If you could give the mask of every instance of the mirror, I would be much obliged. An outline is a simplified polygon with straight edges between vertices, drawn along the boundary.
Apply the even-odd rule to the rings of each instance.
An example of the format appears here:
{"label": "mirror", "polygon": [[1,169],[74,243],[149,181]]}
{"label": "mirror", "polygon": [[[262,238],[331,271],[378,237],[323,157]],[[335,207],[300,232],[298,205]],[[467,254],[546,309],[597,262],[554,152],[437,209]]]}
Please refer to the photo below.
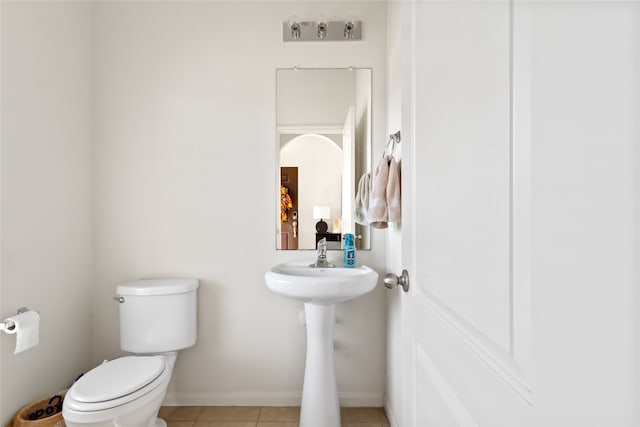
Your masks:
{"label": "mirror", "polygon": [[357,186],[362,175],[371,172],[372,69],[345,68],[341,69],[280,69],[276,70],[278,189],[277,229],[276,248],[286,250],[315,249],[317,241],[323,237],[327,239],[329,249],[342,249],[344,235],[349,232],[356,236],[357,249],[370,249],[370,226],[356,223],[354,217]]}

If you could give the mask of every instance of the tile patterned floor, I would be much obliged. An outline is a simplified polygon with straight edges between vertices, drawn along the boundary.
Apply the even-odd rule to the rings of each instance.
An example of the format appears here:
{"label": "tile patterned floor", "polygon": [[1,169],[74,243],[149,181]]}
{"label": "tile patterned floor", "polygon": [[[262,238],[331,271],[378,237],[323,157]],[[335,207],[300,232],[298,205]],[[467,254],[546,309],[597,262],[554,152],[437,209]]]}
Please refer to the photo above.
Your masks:
{"label": "tile patterned floor", "polygon": [[[168,427],[298,427],[300,407],[221,406],[166,406],[161,408],[159,416],[168,422]],[[341,408],[342,427],[390,427],[383,408]]]}

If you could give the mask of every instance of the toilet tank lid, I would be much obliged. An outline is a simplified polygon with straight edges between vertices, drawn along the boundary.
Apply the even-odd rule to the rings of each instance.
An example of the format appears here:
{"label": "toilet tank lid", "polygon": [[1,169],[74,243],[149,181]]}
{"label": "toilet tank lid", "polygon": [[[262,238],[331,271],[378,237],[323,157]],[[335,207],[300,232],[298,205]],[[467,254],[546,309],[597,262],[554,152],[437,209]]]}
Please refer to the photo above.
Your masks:
{"label": "toilet tank lid", "polygon": [[196,290],[199,285],[199,280],[194,278],[172,278],[170,279],[149,279],[126,282],[118,285],[116,291],[116,295],[134,295],[138,296],[161,295],[166,295],[184,293]]}

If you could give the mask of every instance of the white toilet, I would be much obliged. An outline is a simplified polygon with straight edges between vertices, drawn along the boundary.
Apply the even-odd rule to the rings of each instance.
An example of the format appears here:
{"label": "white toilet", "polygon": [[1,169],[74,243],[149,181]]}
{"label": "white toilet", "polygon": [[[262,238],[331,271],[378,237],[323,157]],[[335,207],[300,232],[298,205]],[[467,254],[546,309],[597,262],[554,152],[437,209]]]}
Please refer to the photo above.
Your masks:
{"label": "white toilet", "polygon": [[166,427],[166,423],[157,417],[169,383],[178,351],[193,346],[197,338],[197,290],[199,283],[197,279],[153,279],[123,283],[117,287],[115,300],[119,301],[121,349],[135,354],[106,362],[83,375],[68,391],[63,403],[63,417],[67,426],[102,427],[124,426],[129,427]]}

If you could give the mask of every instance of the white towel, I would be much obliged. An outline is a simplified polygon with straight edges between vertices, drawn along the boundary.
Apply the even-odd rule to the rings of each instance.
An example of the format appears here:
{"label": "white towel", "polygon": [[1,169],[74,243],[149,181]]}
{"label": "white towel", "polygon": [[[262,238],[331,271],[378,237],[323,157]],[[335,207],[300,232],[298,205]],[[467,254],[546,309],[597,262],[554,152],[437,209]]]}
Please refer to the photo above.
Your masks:
{"label": "white towel", "polygon": [[359,181],[358,188],[355,199],[355,206],[354,219],[356,223],[367,226],[369,225],[368,216],[371,181],[371,175],[368,173],[364,173]]}
{"label": "white towel", "polygon": [[400,167],[397,161],[392,157],[390,160],[388,180],[386,188],[386,194],[388,218],[388,222],[393,223],[401,223],[401,181]]}
{"label": "white towel", "polygon": [[379,228],[383,229],[388,227],[388,218],[386,194],[386,190],[388,181],[389,167],[389,156],[385,156],[378,164],[373,175],[369,207],[369,225],[375,228]]}

